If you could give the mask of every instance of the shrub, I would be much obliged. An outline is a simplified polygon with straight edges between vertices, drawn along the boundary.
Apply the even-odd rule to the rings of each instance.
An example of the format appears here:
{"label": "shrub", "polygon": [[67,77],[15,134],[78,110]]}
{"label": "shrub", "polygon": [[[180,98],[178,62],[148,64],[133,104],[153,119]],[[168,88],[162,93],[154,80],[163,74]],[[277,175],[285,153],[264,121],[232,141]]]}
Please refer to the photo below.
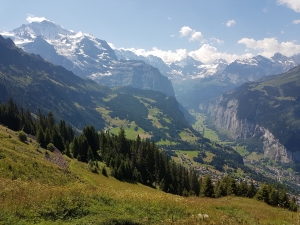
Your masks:
{"label": "shrub", "polygon": [[53,152],[55,148],[56,147],[52,144],[54,143],[49,143],[47,146],[47,150],[51,150],[49,151]]}
{"label": "shrub", "polygon": [[19,131],[18,134],[18,139],[23,142],[26,142],[27,140],[27,134],[23,131]]}

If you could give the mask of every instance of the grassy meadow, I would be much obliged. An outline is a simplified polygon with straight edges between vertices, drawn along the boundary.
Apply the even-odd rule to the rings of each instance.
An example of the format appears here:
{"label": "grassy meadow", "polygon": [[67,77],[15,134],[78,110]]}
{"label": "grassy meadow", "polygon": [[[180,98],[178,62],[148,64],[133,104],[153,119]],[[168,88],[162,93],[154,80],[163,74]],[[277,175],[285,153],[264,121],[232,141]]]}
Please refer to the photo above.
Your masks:
{"label": "grassy meadow", "polygon": [[[87,164],[65,157],[69,165],[68,169],[64,170],[44,159],[46,150],[39,147],[30,137],[27,143],[23,143],[18,140],[16,133],[0,126],[0,224],[104,224],[108,225],[119,224],[207,224],[300,224],[300,214],[269,206],[253,199],[240,198],[232,196],[218,199],[195,197],[182,197],[165,193],[156,189],[137,184],[121,182],[110,176],[101,175],[101,170],[105,165],[100,161],[98,173],[92,173],[89,169]],[[209,215],[207,219],[203,220],[198,217],[199,213]],[[195,152],[188,152],[191,157]]]}

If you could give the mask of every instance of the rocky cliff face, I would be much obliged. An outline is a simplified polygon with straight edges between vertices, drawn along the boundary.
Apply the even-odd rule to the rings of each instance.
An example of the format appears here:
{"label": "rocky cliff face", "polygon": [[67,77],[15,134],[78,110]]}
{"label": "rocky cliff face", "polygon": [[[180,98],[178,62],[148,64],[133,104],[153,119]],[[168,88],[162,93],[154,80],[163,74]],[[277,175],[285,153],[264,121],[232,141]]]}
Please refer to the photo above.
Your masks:
{"label": "rocky cliff face", "polygon": [[147,90],[155,90],[164,93],[169,96],[175,97],[174,89],[170,80],[166,77],[161,74],[158,69],[151,66],[142,61],[130,60],[123,61],[123,60],[115,63],[114,69],[110,70],[106,77],[105,75],[92,77],[95,81],[109,87],[122,86],[128,86],[140,89]]}
{"label": "rocky cliff face", "polygon": [[255,124],[253,124],[249,122],[245,119],[241,120],[238,120],[237,115],[238,100],[234,99],[229,101],[225,107],[217,103],[216,105],[209,105],[208,110],[209,114],[214,116],[215,118],[215,124],[219,129],[226,130],[228,133],[229,137],[236,140],[240,139],[244,139],[252,136],[254,132],[255,128]]}
{"label": "rocky cliff face", "polygon": [[225,105],[221,105],[220,100],[215,104],[211,104],[207,106],[202,106],[202,109],[206,108],[208,114],[214,118],[216,128],[223,131],[225,130],[230,138],[237,140],[249,138],[257,134],[259,137],[263,137],[263,148],[264,156],[273,159],[271,160],[279,161],[285,163],[296,161],[300,161],[300,152],[296,152],[288,151],[286,147],[281,144],[269,130],[245,119],[238,119],[237,115],[238,103],[238,99],[232,99]]}

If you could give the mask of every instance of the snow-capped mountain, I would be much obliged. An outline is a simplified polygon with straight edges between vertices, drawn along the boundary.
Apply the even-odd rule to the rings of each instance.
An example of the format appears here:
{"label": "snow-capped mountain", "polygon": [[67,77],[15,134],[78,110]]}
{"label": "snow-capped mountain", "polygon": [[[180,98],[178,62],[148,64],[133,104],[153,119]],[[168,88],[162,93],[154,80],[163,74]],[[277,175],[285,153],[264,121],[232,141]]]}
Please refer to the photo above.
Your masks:
{"label": "snow-capped mountain", "polygon": [[[241,84],[245,82],[254,81],[268,75],[276,74],[284,72],[300,64],[300,54],[289,57],[285,56],[280,53],[276,53],[273,57],[267,58],[260,55],[250,58],[242,59],[238,59],[229,64],[223,59],[218,59],[212,64],[204,64],[189,56],[181,60],[170,63],[165,63],[161,58],[151,55],[146,56],[136,55],[133,51],[121,49],[115,49],[116,56],[120,59],[127,60],[142,60],[151,65],[159,69],[161,73],[169,77],[173,83],[180,83],[184,80],[192,80],[206,78],[211,78],[222,82],[226,81],[233,84]],[[208,79],[203,79],[205,83]]]}
{"label": "snow-capped mountain", "polygon": [[239,59],[229,64],[225,60],[221,59],[216,60],[213,64],[208,65],[200,62],[189,56],[181,60],[170,63],[164,62],[161,58],[152,55],[144,56],[135,54],[133,51],[122,49],[113,49],[108,45],[106,41],[98,39],[89,34],[68,30],[51,21],[45,20],[41,22],[34,22],[24,25],[10,32],[0,32],[3,36],[11,38],[18,46],[23,48],[26,52],[38,54],[52,63],[63,66],[77,75],[90,78],[108,87],[125,85],[143,89],[150,89],[163,92],[170,96],[175,96],[173,86],[178,100],[184,105],[190,106],[194,108],[202,102],[218,96],[223,92],[249,81],[254,81],[268,75],[278,74],[286,71],[295,66],[300,64],[300,54],[289,57],[276,53],[272,58],[267,58],[259,55],[248,59]]}
{"label": "snow-capped mountain", "polygon": [[229,64],[223,59],[216,60],[216,62],[210,65],[206,65],[201,62],[196,60],[189,56],[181,60],[170,63],[166,63],[160,58],[156,56],[150,55],[147,56],[137,55],[133,52],[129,50],[119,49],[115,49],[116,56],[120,59],[127,60],[142,60],[151,65],[159,69],[162,74],[167,76],[174,82],[181,82],[182,80],[200,78],[208,77],[214,75],[221,73],[225,68]]}
{"label": "snow-capped mountain", "polygon": [[42,57],[55,64],[60,65],[73,72],[78,76],[90,78],[104,85],[109,87],[125,85],[143,89],[149,89],[163,92],[169,96],[174,96],[174,90],[169,79],[161,74],[156,68],[140,61],[119,61],[115,54],[114,50],[108,45],[106,41],[96,38],[92,35],[81,32],[74,32],[66,29],[51,21],[45,20],[41,22],[33,22],[22,26],[9,32],[0,32],[2,36],[11,38],[16,44],[27,52],[41,55]]}
{"label": "snow-capped mountain", "polygon": [[257,80],[265,76],[277,74],[285,72],[299,64],[299,61],[296,61],[297,57],[295,56],[295,60],[291,57],[287,57],[277,52],[273,57],[269,58],[264,57],[260,55],[251,58],[243,59],[239,59],[233,62],[226,67],[222,73],[218,75],[218,79],[232,83],[238,85],[246,82],[253,81]]}

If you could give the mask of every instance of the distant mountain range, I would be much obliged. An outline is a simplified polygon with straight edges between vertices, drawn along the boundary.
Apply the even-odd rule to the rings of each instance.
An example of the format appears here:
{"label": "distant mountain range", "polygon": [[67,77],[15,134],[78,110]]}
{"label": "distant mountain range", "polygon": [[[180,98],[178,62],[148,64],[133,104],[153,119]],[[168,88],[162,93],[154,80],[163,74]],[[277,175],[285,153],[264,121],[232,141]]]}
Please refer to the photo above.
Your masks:
{"label": "distant mountain range", "polygon": [[2,32],[2,36],[11,38],[19,47],[23,48],[26,52],[31,53],[38,54],[49,61],[57,65],[60,65],[73,72],[77,75],[84,78],[88,77],[103,85],[110,87],[119,86],[129,86],[141,89],[161,91],[169,96],[174,96],[174,91],[171,83],[169,79],[161,74],[159,70],[141,61],[126,61],[118,60],[113,49],[104,41],[87,34],[81,32],[75,33],[47,20],[40,22],[34,22],[24,25],[9,32]]}
{"label": "distant mountain range", "polygon": [[172,81],[177,100],[188,109],[197,109],[200,104],[210,101],[211,99],[219,96],[223,93],[246,82],[254,81],[266,76],[282,73],[300,64],[300,54],[297,54],[291,57],[287,57],[277,52],[272,58],[267,58],[260,55],[246,59],[239,59],[229,64],[225,60],[221,59],[216,60],[212,65],[205,65],[189,56],[183,60],[172,63],[165,63],[161,58],[150,55],[146,57],[145,56],[137,55],[133,52],[128,50],[120,49],[115,51],[117,57],[124,60],[129,60],[133,59],[138,60],[142,60],[160,70],[162,74],[168,76]]}
{"label": "distant mountain range", "polygon": [[171,63],[165,63],[161,58],[151,55],[145,56],[137,55],[133,51],[122,49],[113,49],[108,45],[106,41],[98,39],[91,35],[80,32],[75,32],[68,30],[53,22],[45,20],[41,22],[34,22],[24,25],[9,32],[0,32],[6,37],[10,37],[19,47],[23,48],[26,52],[38,54],[49,61],[57,65],[60,65],[80,76],[90,78],[101,84],[109,87],[122,86],[129,86],[141,89],[161,91],[169,96],[176,96],[177,100],[187,109],[198,109],[200,105],[246,82],[254,81],[266,76],[282,73],[300,64],[300,53],[289,58],[277,52],[272,58],[267,58],[260,55],[246,59],[239,59],[229,64],[224,59],[219,59],[210,65],[206,65],[189,56],[179,61]]}
{"label": "distant mountain range", "polygon": [[122,87],[111,89],[101,85],[89,79],[84,79],[77,76],[72,72],[67,70],[61,66],[54,65],[45,60],[38,55],[33,54],[29,54],[17,47],[11,39],[5,39],[0,34],[0,102],[7,102],[10,97],[20,106],[27,108],[35,115],[39,109],[45,114],[51,111],[57,116],[57,120],[62,119],[69,123],[76,129],[81,130],[84,126],[92,125],[98,130],[106,129],[111,131],[116,130],[118,133],[119,127],[122,127],[130,133],[134,139],[139,133],[142,138],[150,138],[155,141],[166,140],[178,143],[185,143],[181,137],[183,133],[192,137],[195,142],[202,139],[201,135],[196,132],[185,119],[175,98],[167,95],[161,92],[150,90],[145,90],[129,87]]}

